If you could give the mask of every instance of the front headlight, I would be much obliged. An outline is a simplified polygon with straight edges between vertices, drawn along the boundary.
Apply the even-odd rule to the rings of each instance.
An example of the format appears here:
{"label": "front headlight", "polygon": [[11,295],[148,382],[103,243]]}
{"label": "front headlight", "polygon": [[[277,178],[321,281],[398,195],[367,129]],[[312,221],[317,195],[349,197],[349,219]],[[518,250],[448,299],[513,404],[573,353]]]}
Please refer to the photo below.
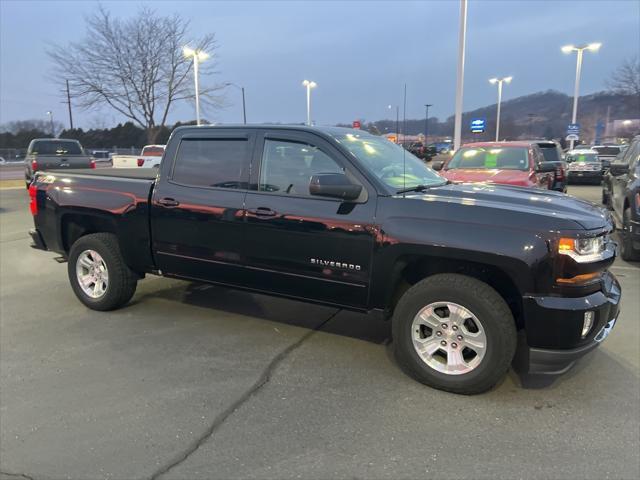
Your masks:
{"label": "front headlight", "polygon": [[597,236],[599,237],[581,238],[570,238],[566,237],[560,238],[558,246],[558,253],[564,255],[568,255],[574,260],[579,263],[587,263],[601,260],[603,259],[606,245],[605,242],[605,236]]}

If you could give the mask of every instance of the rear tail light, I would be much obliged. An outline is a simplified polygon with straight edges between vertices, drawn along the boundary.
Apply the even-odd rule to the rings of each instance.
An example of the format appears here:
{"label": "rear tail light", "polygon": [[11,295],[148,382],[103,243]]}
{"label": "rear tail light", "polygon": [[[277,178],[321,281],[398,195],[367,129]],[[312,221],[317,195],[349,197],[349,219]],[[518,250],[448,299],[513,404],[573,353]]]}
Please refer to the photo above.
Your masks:
{"label": "rear tail light", "polygon": [[142,167],[144,164],[144,160],[145,162],[144,158],[139,158],[138,157],[137,162],[138,167]]}
{"label": "rear tail light", "polygon": [[91,158],[89,168],[94,169],[96,168],[96,162],[93,158],[92,160]]}
{"label": "rear tail light", "polygon": [[29,206],[31,214],[35,216],[38,212],[37,200],[36,195],[37,197],[37,188],[36,186],[33,182],[29,187],[28,191],[30,199],[30,202]]}
{"label": "rear tail light", "polygon": [[31,165],[32,172],[34,172],[38,170],[38,165],[37,160],[32,160]]}

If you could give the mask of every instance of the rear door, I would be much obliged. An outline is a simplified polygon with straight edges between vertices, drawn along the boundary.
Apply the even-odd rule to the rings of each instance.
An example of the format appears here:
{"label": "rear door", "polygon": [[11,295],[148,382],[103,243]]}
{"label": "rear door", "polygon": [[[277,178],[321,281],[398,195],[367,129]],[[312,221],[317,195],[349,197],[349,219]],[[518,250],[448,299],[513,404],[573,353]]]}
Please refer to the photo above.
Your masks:
{"label": "rear door", "polygon": [[[253,288],[311,300],[360,307],[367,306],[374,240],[377,230],[374,224],[376,194],[374,190],[332,143],[317,135],[307,132],[265,130],[258,140],[256,159],[257,168],[252,169],[252,188],[247,194],[245,205],[247,213],[247,265],[253,272],[246,278]],[[352,182],[363,185],[363,192],[358,200],[351,202],[309,195],[310,176],[321,173],[345,173]]]}
{"label": "rear door", "polygon": [[634,158],[637,158],[640,154],[640,140],[635,140],[626,151],[621,161],[630,168],[627,173],[620,175],[611,177],[612,195],[612,203],[616,214],[622,219],[624,203],[627,185],[629,183],[630,177],[635,173],[630,170],[634,163]]}
{"label": "rear door", "polygon": [[164,273],[185,278],[199,279],[235,285],[242,284],[244,205],[249,173],[249,159],[253,150],[255,134],[251,130],[235,129],[218,129],[199,132],[192,130],[176,133],[166,153],[159,182],[153,194],[151,215],[152,247],[156,263]]}

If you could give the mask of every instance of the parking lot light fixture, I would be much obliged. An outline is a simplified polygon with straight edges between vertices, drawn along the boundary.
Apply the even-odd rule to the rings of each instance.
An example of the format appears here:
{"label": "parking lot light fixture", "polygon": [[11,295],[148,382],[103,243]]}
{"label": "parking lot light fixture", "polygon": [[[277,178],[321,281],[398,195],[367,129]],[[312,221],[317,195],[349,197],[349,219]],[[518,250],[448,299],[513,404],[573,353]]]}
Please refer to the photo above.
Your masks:
{"label": "parking lot light fixture", "polygon": [[502,90],[503,82],[508,84],[512,81],[513,77],[508,75],[508,77],[498,78],[493,78],[489,79],[490,84],[498,84],[498,96],[497,109],[496,128],[496,132],[495,141],[497,142],[499,141],[500,119],[501,110]]}
{"label": "parking lot light fixture", "polygon": [[311,89],[316,87],[318,85],[314,81],[310,81],[305,79],[302,83],[303,86],[306,87],[306,93],[307,115],[307,125],[310,126],[311,124]]}
{"label": "parking lot light fixture", "polygon": [[193,49],[187,46],[183,47],[183,55],[187,58],[193,58],[194,70],[194,84],[195,92],[196,114],[196,119],[197,125],[200,125],[200,116],[199,93],[199,88],[198,69],[199,63],[209,58],[209,55],[205,51],[197,49]]}
{"label": "parking lot light fixture", "polygon": [[[599,50],[602,44],[598,42],[591,43],[578,46],[570,45],[563,46],[561,49],[563,53],[568,54],[575,52],[577,53],[576,66],[576,71],[574,87],[574,95],[572,117],[572,124],[577,123],[577,113],[580,79],[582,66],[583,54],[585,50],[596,52]],[[574,149],[574,140],[570,140],[570,149]]]}

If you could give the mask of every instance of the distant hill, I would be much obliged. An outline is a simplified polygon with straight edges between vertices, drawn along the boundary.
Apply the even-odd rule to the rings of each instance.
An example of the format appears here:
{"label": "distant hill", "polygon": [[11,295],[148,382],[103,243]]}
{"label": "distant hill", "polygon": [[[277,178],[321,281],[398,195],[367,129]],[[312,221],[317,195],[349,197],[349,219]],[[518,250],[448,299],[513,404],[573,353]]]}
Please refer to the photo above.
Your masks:
{"label": "distant hill", "polygon": [[[573,97],[554,90],[548,90],[503,101],[501,111],[501,138],[510,139],[521,137],[536,137],[559,138],[565,136],[566,126],[570,123],[573,103]],[[600,92],[580,97],[578,108],[578,122],[586,136],[592,136],[597,122],[606,122],[608,111],[610,120],[640,117],[640,98],[604,92]],[[497,103],[463,113],[463,138],[491,139],[490,131],[494,133]],[[453,135],[454,115],[441,122],[435,117],[429,119],[429,134],[436,136]],[[488,128],[485,137],[475,137],[469,131],[469,124],[472,118],[483,118],[487,119]],[[407,133],[413,135],[424,132],[424,119],[407,119]],[[395,121],[387,120],[372,123],[382,133],[395,131]]]}

